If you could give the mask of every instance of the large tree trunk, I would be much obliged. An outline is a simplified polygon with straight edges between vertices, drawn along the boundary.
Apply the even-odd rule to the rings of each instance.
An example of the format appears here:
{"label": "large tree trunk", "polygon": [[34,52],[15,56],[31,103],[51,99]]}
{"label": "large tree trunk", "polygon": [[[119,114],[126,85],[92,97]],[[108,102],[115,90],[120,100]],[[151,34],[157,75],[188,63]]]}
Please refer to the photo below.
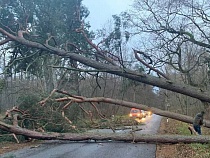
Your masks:
{"label": "large tree trunk", "polygon": [[[78,103],[87,102],[97,102],[95,103],[103,102],[112,104],[117,105],[123,106],[131,108],[136,108],[148,111],[152,111],[151,112],[161,116],[163,116],[174,119],[184,122],[192,124],[193,122],[193,117],[188,116],[172,112],[162,110],[157,108],[151,107],[145,106],[147,105],[139,104],[135,103],[121,100],[114,99],[102,97],[88,98],[87,98],[80,96],[76,96],[75,98],[73,97],[68,97],[56,99],[54,100],[58,101],[73,100],[73,101]],[[208,120],[204,120],[204,126],[210,128],[210,121]]]}
{"label": "large tree trunk", "polygon": [[[56,140],[69,140],[73,141],[92,140],[114,140],[119,141],[148,142],[155,143],[153,142],[160,143],[178,143],[182,142],[187,143],[196,143],[194,142],[202,143],[206,143],[210,141],[210,137],[202,136],[197,137],[195,136],[190,137],[190,136],[177,136],[170,135],[172,136],[150,135],[135,135],[134,132],[130,132],[132,133],[126,135],[121,134],[119,135],[115,133],[111,134],[88,133],[81,134],[67,133],[41,133],[39,132],[21,128],[22,127],[17,126],[16,122],[15,125],[9,125],[4,123],[0,121],[0,129],[14,133],[18,135],[23,135],[31,138],[48,140],[52,139]],[[114,104],[123,106],[128,107],[133,107],[145,110],[150,110],[154,113],[171,118],[176,118],[174,119],[180,120],[184,122],[192,123],[193,119],[192,117],[187,116],[170,112],[161,110],[156,108],[149,107],[144,105],[120,100],[116,100],[108,98],[101,97],[91,98],[87,98],[80,96],[70,96],[72,97],[67,97],[63,98],[55,99],[55,101],[70,101],[79,103],[88,102],[92,103],[95,102],[102,102]],[[206,120],[205,125],[206,127],[210,127],[210,122]],[[41,101],[42,105],[48,100],[46,99],[43,101]],[[54,90],[54,92],[59,92],[59,90]],[[66,93],[66,92],[61,91],[61,92]]]}
{"label": "large tree trunk", "polygon": [[54,71],[53,73],[53,68],[50,66],[48,65],[51,65],[51,60],[54,60],[50,57],[49,57],[45,59],[43,66],[44,77],[46,92],[49,93],[55,88],[55,87],[53,79],[54,73],[53,75]]}
{"label": "large tree trunk", "polygon": [[89,140],[102,141],[108,141],[112,140],[114,141],[135,142],[158,143],[205,143],[209,143],[210,141],[210,137],[206,136],[191,136],[171,135],[138,135],[134,133],[124,134],[115,134],[117,133],[110,134],[90,133],[74,134],[76,133],[51,133],[53,132],[47,133],[42,133],[25,129],[19,127],[6,124],[0,121],[0,128],[15,134],[19,135],[23,135],[32,138],[36,139],[49,140],[60,140],[81,141]]}
{"label": "large tree trunk", "polygon": [[98,69],[98,71],[105,71],[109,73],[114,74],[128,78],[137,81],[162,88],[176,92],[189,96],[196,98],[202,101],[209,102],[210,104],[210,95],[202,90],[185,84],[176,83],[172,81],[164,79],[141,73],[138,73],[134,71],[127,69],[119,67],[120,66],[110,65],[106,64],[95,61],[78,54],[66,52],[66,51],[61,49],[44,44],[42,44],[35,42],[29,41],[25,39],[22,37],[15,36],[5,31],[4,29],[0,28],[0,32],[4,35],[7,36],[12,42],[12,40],[29,47],[40,49],[46,51],[47,51],[52,54],[55,54],[62,57],[67,57],[84,64],[93,68]]}

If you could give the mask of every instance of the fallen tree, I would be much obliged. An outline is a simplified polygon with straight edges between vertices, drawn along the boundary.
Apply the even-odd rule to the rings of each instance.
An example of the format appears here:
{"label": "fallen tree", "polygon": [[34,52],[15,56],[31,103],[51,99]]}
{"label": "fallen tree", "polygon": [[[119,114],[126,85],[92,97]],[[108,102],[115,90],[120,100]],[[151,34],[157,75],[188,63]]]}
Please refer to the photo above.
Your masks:
{"label": "fallen tree", "polygon": [[117,134],[115,133],[111,134],[91,133],[84,133],[80,134],[72,133],[43,133],[21,128],[19,127],[6,124],[0,121],[0,128],[10,132],[16,133],[18,135],[22,135],[27,136],[31,138],[45,140],[59,140],[80,141],[87,141],[91,140],[100,141],[110,141],[110,140],[114,141],[135,142],[135,143],[139,142],[154,143],[173,143],[171,144],[180,143],[209,143],[210,141],[210,137],[208,136],[192,136],[172,135],[139,135],[131,133],[129,134]]}
{"label": "fallen tree", "polygon": [[[51,95],[47,98],[40,102],[40,104],[44,105],[45,103],[50,97],[54,92],[62,93],[70,96],[68,97],[60,98],[53,100],[59,102],[68,101],[71,103],[67,105],[69,106],[74,102],[81,103],[88,102],[92,104],[94,103],[98,103],[102,102],[117,105],[124,106],[130,108],[136,108],[148,111],[150,111],[155,114],[166,117],[178,120],[184,122],[192,124],[193,122],[193,117],[188,116],[172,112],[162,110],[157,108],[151,107],[141,104],[139,104],[122,100],[108,98],[102,97],[87,98],[82,96],[78,96],[72,95],[66,92],[58,90],[56,90],[56,89],[52,91]],[[210,128],[210,121],[208,120],[204,120],[204,126],[208,128]],[[66,106],[65,107],[66,109]]]}
{"label": "fallen tree", "polygon": [[[23,27],[19,27],[19,30],[15,29],[15,32],[10,28],[13,24],[9,26],[2,24],[0,30],[1,38],[0,45],[2,46],[9,45],[10,42],[19,44],[25,46],[33,51],[40,50],[46,53],[53,54],[62,58],[70,59],[78,62],[95,69],[97,69],[92,71],[105,72],[117,75],[131,79],[140,82],[159,87],[176,92],[190,96],[198,99],[204,102],[210,102],[210,97],[208,91],[202,88],[194,87],[185,84],[181,84],[170,79],[166,76],[164,79],[159,77],[164,76],[160,72],[156,71],[160,76],[158,77],[152,76],[141,72],[137,72],[133,70],[126,68],[122,61],[109,58],[110,53],[101,50],[89,40],[87,38],[87,41],[91,47],[95,50],[91,54],[81,51],[74,51],[62,46],[66,46],[70,43],[67,41],[59,45],[55,44],[54,46],[50,45],[49,40],[53,38],[50,34],[46,42],[38,43],[42,40],[37,40],[31,35],[35,35],[38,31],[32,32],[31,27],[29,30],[28,26],[31,26],[31,22],[28,22],[28,14],[25,20],[26,24],[26,28]],[[169,112],[139,104],[124,101],[116,100],[109,98],[88,98],[77,96],[69,96],[71,97],[61,98],[55,101],[69,101],[70,103],[63,107],[63,110],[73,102],[81,103],[86,102],[93,104],[96,102],[104,102],[129,107],[133,107],[140,108],[144,110],[149,110],[156,114],[167,117],[176,119],[188,123],[192,123],[192,117],[187,116]],[[17,122],[18,115],[15,115],[15,119],[14,124],[16,123],[16,125],[11,127],[1,124],[0,127],[1,128],[10,132],[24,135],[28,134],[24,133],[26,129],[23,129],[17,126]],[[41,139],[48,139],[48,133],[41,133],[43,137],[36,137],[37,132],[27,130],[29,135],[34,138]],[[63,118],[71,125],[71,121],[66,117],[64,112],[62,112]],[[79,28],[74,31],[84,34],[84,30],[81,29],[83,28]],[[210,127],[209,121],[205,121],[205,126]],[[16,129],[22,129],[22,133],[19,131],[13,129],[12,127],[18,127]],[[82,71],[77,66],[75,71]],[[36,36],[42,37],[42,34],[37,34]],[[13,10],[13,8],[11,13],[17,14]],[[57,33],[65,35],[65,32],[61,33]],[[76,50],[80,47],[75,46]],[[16,15],[15,15],[14,18],[16,22]],[[137,59],[141,62],[141,58]],[[4,50],[7,52],[8,48]],[[154,70],[151,66],[150,69]],[[19,22],[17,26],[20,26]],[[16,57],[19,54],[15,54]],[[136,53],[136,59],[138,57]],[[71,127],[75,127],[72,124]],[[56,137],[51,139],[57,139]],[[137,53],[138,53],[137,51],[133,51]],[[97,58],[100,57],[100,60]],[[8,21],[7,19],[4,21]]]}
{"label": "fallen tree", "polygon": [[[90,133],[64,133],[46,132],[44,131],[40,132],[33,130],[27,130],[29,129],[19,127],[17,121],[18,121],[16,116],[15,122],[12,126],[1,121],[0,122],[0,129],[13,133],[17,135],[21,135],[35,139],[50,140],[62,140],[79,141],[92,140],[99,141],[112,140],[116,141],[135,142],[159,143],[196,143],[194,142],[201,143],[207,143],[210,141],[210,137],[206,136],[192,136],[170,135],[136,135],[135,130],[130,132],[130,134],[118,134],[114,133],[114,129],[112,134]],[[47,98],[39,102],[40,106],[45,106],[46,102],[50,99],[52,101],[61,102],[68,101],[68,103],[64,105],[61,112],[63,117],[66,119],[64,113],[68,106],[71,106],[72,103],[83,103],[87,102],[94,106],[100,115],[102,115],[94,103],[99,103],[101,102],[133,108],[131,107],[142,109],[148,111],[150,111],[155,114],[182,121],[182,122],[191,123],[193,122],[193,118],[188,116],[166,111],[152,107],[148,107],[148,106],[131,102],[120,100],[102,97],[88,98],[82,96],[78,96],[72,95],[64,91],[57,90],[55,89]],[[61,93],[69,96],[67,97],[53,99],[49,98],[56,92]],[[205,127],[210,127],[210,121],[205,120]],[[15,108],[9,111],[21,111]],[[109,127],[112,129],[112,126]]]}

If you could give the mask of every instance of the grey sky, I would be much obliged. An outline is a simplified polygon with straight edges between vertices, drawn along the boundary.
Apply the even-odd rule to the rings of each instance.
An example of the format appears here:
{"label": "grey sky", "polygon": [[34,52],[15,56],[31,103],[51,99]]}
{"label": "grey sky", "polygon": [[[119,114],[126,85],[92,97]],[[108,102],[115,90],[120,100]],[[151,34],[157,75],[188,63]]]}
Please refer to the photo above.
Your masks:
{"label": "grey sky", "polygon": [[98,29],[104,25],[110,18],[111,20],[112,15],[122,13],[120,12],[125,11],[129,9],[131,4],[133,3],[133,0],[83,0],[83,4],[89,9],[90,13],[90,14],[87,20],[90,21],[91,27],[94,30]]}

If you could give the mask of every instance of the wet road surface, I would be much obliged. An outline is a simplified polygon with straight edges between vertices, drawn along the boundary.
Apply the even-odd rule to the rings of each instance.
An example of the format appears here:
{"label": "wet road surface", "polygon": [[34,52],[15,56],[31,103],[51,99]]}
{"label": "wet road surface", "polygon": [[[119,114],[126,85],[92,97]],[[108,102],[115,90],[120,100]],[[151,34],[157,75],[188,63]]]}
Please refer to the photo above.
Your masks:
{"label": "wet road surface", "polygon": [[[26,148],[13,152],[8,153],[0,156],[0,157],[5,158],[11,157],[12,158],[116,158],[114,157],[123,158],[155,158],[156,146],[155,144],[139,143],[134,143],[112,142],[96,142],[92,141],[86,142],[79,142],[59,141],[48,141],[36,148]],[[135,133],[138,134],[155,134],[159,128],[161,117],[153,114],[152,116],[145,119],[145,125],[141,125],[142,130]],[[113,132],[109,129],[101,130],[89,131],[91,132],[104,132],[106,133]],[[124,133],[128,132],[131,130],[118,130],[115,132]]]}

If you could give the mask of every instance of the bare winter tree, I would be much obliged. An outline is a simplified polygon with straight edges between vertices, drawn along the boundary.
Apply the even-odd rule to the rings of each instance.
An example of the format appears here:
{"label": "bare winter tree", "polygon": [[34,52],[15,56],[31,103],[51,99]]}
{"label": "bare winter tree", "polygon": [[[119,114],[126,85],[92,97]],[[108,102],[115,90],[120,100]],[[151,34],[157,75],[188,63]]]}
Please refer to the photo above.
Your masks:
{"label": "bare winter tree", "polygon": [[[0,24],[0,36],[1,40],[0,45],[7,50],[21,46],[20,50],[14,52],[14,56],[22,55],[25,51],[29,53],[37,51],[37,56],[44,54],[57,57],[62,61],[68,61],[63,65],[72,71],[83,72],[100,72],[112,74],[150,85],[165,89],[197,99],[206,104],[210,102],[207,79],[209,73],[205,72],[203,78],[199,78],[193,81],[194,77],[202,74],[202,69],[209,61],[208,55],[210,46],[209,43],[208,30],[209,20],[208,9],[203,9],[208,3],[199,4],[200,1],[191,3],[176,1],[163,1],[137,0],[135,3],[135,9],[133,13],[123,15],[126,23],[133,27],[134,32],[130,32],[129,35],[136,35],[140,33],[150,35],[143,38],[141,47],[135,48],[133,52],[136,59],[148,69],[148,74],[143,71],[136,71],[123,63],[127,63],[122,56],[122,51],[120,50],[116,54],[104,48],[101,43],[107,43],[106,38],[97,44],[91,40],[91,36],[88,34],[87,27],[79,16],[75,21],[66,14],[58,15],[63,18],[52,17],[53,21],[45,22],[50,19],[41,19],[46,16],[32,15],[43,9],[42,5],[29,9],[28,3],[20,3],[17,9],[11,4],[2,4],[6,10],[10,5],[15,9],[10,12],[11,19],[8,23],[7,16],[3,16],[4,22]],[[161,115],[192,123],[192,118],[174,113],[166,112],[159,109],[151,108],[153,112]],[[186,82],[180,82],[181,75],[179,74],[176,80],[160,68],[164,65],[168,65],[172,68],[173,73],[179,72],[186,75]],[[20,134],[22,132],[1,122],[0,127],[3,129],[16,132]],[[112,103],[122,105],[132,107],[141,107],[130,103],[124,103],[121,101],[115,101],[111,100]],[[114,33],[107,37],[108,40],[111,37],[115,39],[120,36],[118,27],[116,27]],[[80,96],[73,99],[79,103],[84,102],[86,98]],[[74,38],[79,35],[81,40],[76,43],[70,38]],[[34,135],[35,138],[40,138],[44,139],[40,133],[34,133],[40,136]],[[119,17],[115,16],[116,24],[120,23]],[[54,34],[42,32],[46,28]],[[102,101],[98,100],[95,101],[110,102],[101,97]],[[144,110],[149,110],[150,108],[142,106]],[[117,44],[122,44],[120,40],[116,40]],[[21,129],[23,134],[29,132]],[[72,30],[73,23],[77,23]],[[33,136],[33,132],[27,135]],[[206,126],[210,127],[207,121]],[[63,26],[57,26],[58,23]],[[56,135],[58,139],[61,136]],[[30,11],[34,9],[34,12]],[[29,17],[33,17],[31,20]],[[74,75],[78,75],[76,72]],[[68,7],[66,10],[69,11]],[[115,48],[120,49],[120,47]]]}
{"label": "bare winter tree", "polygon": [[[137,0],[135,2],[133,11],[128,14],[124,12],[123,16],[126,20],[125,23],[127,27],[131,27],[130,36],[137,37],[140,41],[137,47],[140,51],[136,55],[137,59],[148,68],[148,73],[154,71],[159,77],[169,78],[178,82],[198,88],[202,91],[209,91],[209,70],[208,66],[209,58],[209,32],[208,28],[209,24],[209,10],[207,1],[202,2],[198,1],[167,1],[145,0],[141,1]],[[167,74],[167,76],[162,75],[161,73],[154,70],[155,69],[162,70],[163,74]],[[189,102],[195,102],[195,99]]]}

